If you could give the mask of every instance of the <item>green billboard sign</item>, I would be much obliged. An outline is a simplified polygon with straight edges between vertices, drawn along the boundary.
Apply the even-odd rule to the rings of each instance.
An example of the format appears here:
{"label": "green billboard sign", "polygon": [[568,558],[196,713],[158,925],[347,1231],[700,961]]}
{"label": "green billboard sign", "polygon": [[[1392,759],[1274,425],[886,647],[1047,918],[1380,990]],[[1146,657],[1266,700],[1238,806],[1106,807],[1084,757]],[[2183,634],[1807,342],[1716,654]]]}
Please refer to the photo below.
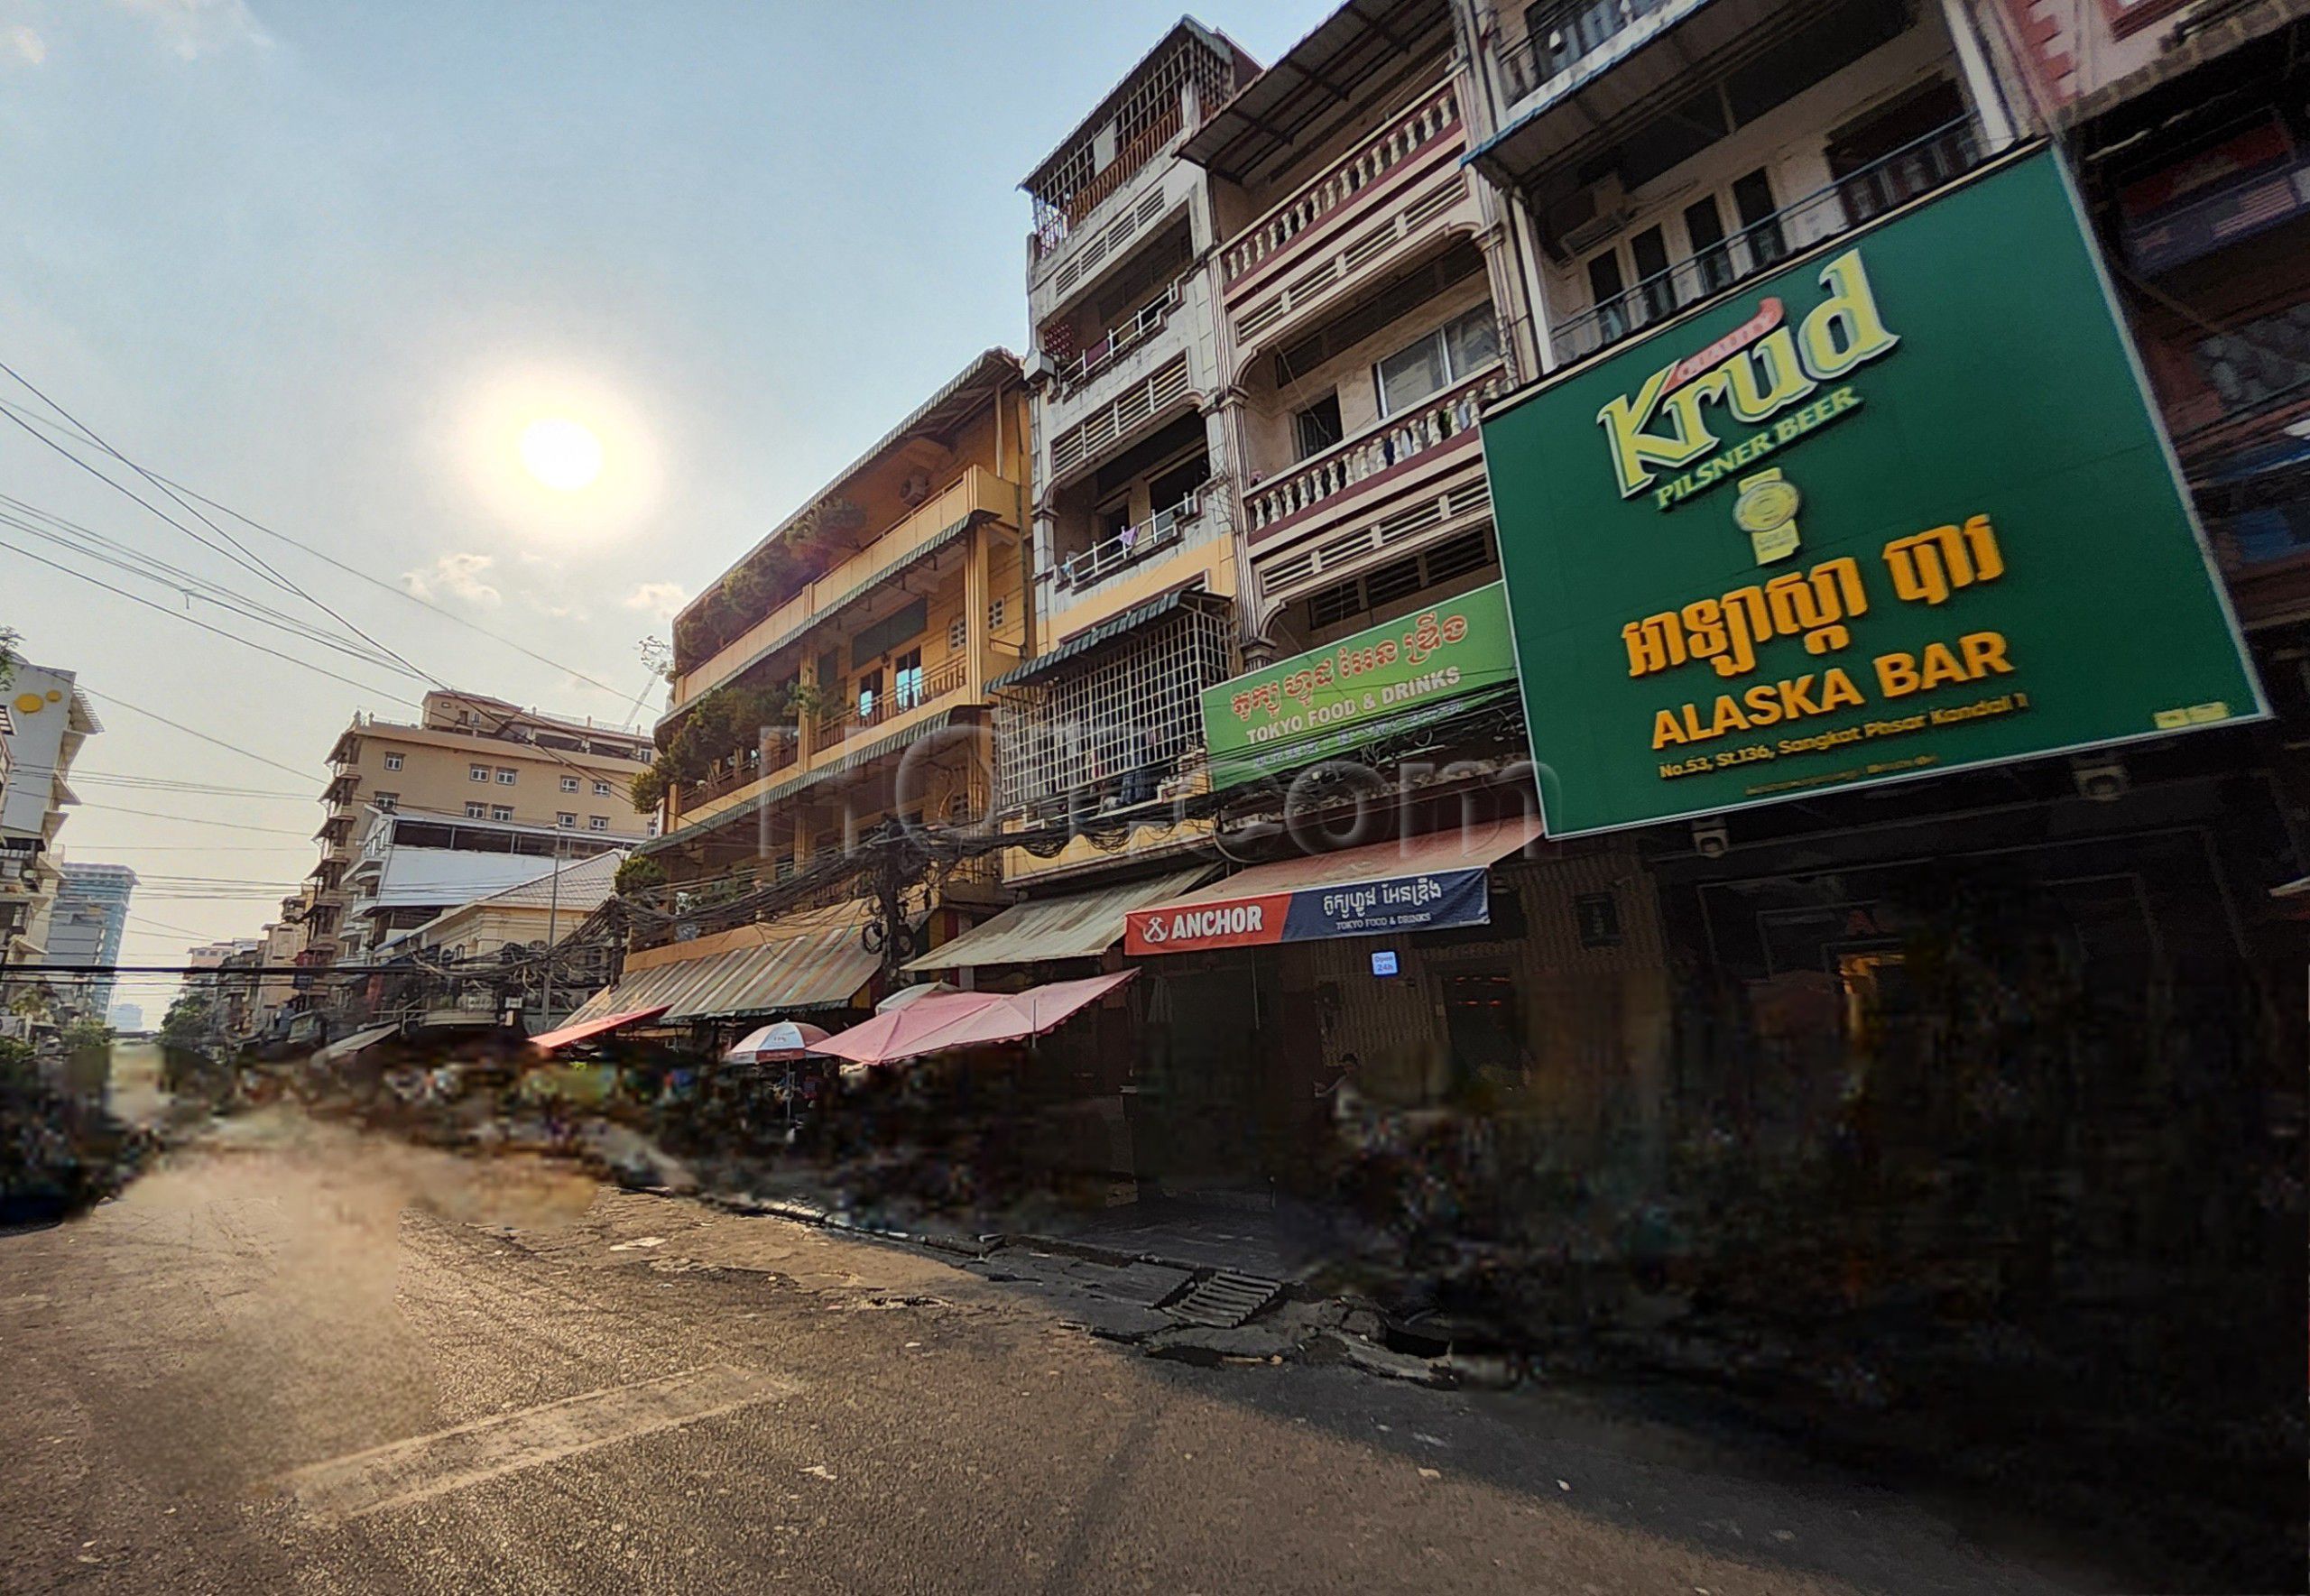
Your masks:
{"label": "green billboard sign", "polygon": [[1326,760],[1465,709],[1482,698],[1503,697],[1514,687],[1516,671],[1503,589],[1497,582],[1205,689],[1200,698],[1212,787],[1222,789]]}
{"label": "green billboard sign", "polygon": [[2258,717],[2262,700],[2060,168],[2045,151],[2009,160],[1930,199],[1824,244],[1705,308],[1574,368],[1485,420],[1483,444],[1548,829],[1560,836],[1683,817]]}

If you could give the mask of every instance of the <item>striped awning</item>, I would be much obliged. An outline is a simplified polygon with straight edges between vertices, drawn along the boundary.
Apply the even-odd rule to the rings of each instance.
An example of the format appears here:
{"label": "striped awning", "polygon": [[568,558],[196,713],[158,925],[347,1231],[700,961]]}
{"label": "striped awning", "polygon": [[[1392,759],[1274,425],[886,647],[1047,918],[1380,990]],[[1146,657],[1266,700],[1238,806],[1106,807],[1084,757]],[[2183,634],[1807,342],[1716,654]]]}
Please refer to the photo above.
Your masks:
{"label": "striped awning", "polygon": [[620,1011],[662,1007],[659,1025],[848,1008],[879,967],[880,956],[864,950],[861,932],[873,909],[865,903],[846,903],[829,909],[799,911],[755,927],[735,946],[716,937],[715,951],[631,970],[616,984],[597,993],[569,1017],[571,1026]]}
{"label": "striped awning", "polygon": [[1099,955],[1123,937],[1128,911],[1186,893],[1211,874],[1216,866],[1200,863],[1190,870],[1014,905],[904,966],[909,972],[1021,964]]}

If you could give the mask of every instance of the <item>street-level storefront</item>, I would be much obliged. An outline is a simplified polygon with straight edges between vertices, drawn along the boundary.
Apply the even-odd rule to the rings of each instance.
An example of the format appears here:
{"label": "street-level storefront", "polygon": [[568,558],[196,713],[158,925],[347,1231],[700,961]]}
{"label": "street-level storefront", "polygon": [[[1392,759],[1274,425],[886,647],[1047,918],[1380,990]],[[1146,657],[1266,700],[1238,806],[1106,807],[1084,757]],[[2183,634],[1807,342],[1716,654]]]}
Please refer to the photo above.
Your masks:
{"label": "street-level storefront", "polygon": [[1788,1378],[1987,1413],[2019,1387],[2114,1425],[2141,1419],[2140,1393],[2212,1389],[2223,1369],[2277,1368],[2237,1328],[2267,1318],[2287,1203],[2297,1204],[2303,1027],[2299,939],[2269,891],[2304,873],[2263,694],[2056,156],[2025,149],[1536,384],[1485,418],[1485,447],[1540,803],[1553,846],[1615,850],[1657,907],[1658,1012],[1626,1008],[1615,1042],[1654,1101],[1600,1140],[1523,1115],[1481,1202],[1509,1243],[1583,1265],[1581,1313],[1640,1300],[1649,1324],[1709,1313],[1784,1360]]}
{"label": "street-level storefront", "polygon": [[[1164,993],[1150,998],[1150,983],[1137,981],[1119,985],[1075,1021],[1039,1038],[1026,1061],[1021,1097],[1032,1105],[1030,1122],[1017,1129],[1029,1161],[1061,1178],[1126,1185],[1139,1176],[1139,1062],[1148,1036],[1150,1002],[1160,1009],[1169,1001]],[[1004,909],[908,964],[906,973],[924,980],[943,979],[968,990],[1012,992],[1043,983],[1118,972],[1126,917],[1132,909],[1190,890],[1212,873],[1213,866],[1198,863],[1183,869],[1173,868],[1031,898]]]}

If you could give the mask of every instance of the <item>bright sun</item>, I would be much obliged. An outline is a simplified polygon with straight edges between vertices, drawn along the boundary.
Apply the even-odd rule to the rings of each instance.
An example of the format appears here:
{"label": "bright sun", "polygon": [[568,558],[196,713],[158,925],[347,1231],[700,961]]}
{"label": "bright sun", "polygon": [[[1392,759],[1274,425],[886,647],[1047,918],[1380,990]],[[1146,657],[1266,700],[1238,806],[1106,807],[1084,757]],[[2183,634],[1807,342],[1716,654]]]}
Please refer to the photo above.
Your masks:
{"label": "bright sun", "polygon": [[601,474],[604,459],[601,440],[589,428],[565,417],[550,417],[531,421],[522,432],[518,447],[523,466],[541,484],[562,493],[573,493],[590,486]]}

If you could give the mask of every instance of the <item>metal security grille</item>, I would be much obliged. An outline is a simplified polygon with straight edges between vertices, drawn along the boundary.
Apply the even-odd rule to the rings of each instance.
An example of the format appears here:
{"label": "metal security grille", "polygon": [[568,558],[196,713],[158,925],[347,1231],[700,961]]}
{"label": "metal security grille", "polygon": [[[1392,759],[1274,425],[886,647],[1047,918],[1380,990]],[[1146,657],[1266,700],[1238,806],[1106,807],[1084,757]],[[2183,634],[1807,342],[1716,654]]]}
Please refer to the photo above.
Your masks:
{"label": "metal security grille", "polygon": [[1234,674],[1234,638],[1224,615],[1184,607],[1136,636],[1125,637],[1061,674],[997,692],[994,716],[1002,812],[1098,813],[1154,800],[1181,768],[1182,757],[1203,744],[1200,692]]}
{"label": "metal security grille", "polygon": [[1022,186],[1035,201],[1035,236],[1046,255],[1099,201],[1113,192],[1182,129],[1186,90],[1190,81],[1197,85],[1197,103],[1205,114],[1226,101],[1235,87],[1234,63],[1192,32],[1181,31],[1169,51],[1143,65],[1132,82],[1112,98],[1081,138],[1049,159]]}

